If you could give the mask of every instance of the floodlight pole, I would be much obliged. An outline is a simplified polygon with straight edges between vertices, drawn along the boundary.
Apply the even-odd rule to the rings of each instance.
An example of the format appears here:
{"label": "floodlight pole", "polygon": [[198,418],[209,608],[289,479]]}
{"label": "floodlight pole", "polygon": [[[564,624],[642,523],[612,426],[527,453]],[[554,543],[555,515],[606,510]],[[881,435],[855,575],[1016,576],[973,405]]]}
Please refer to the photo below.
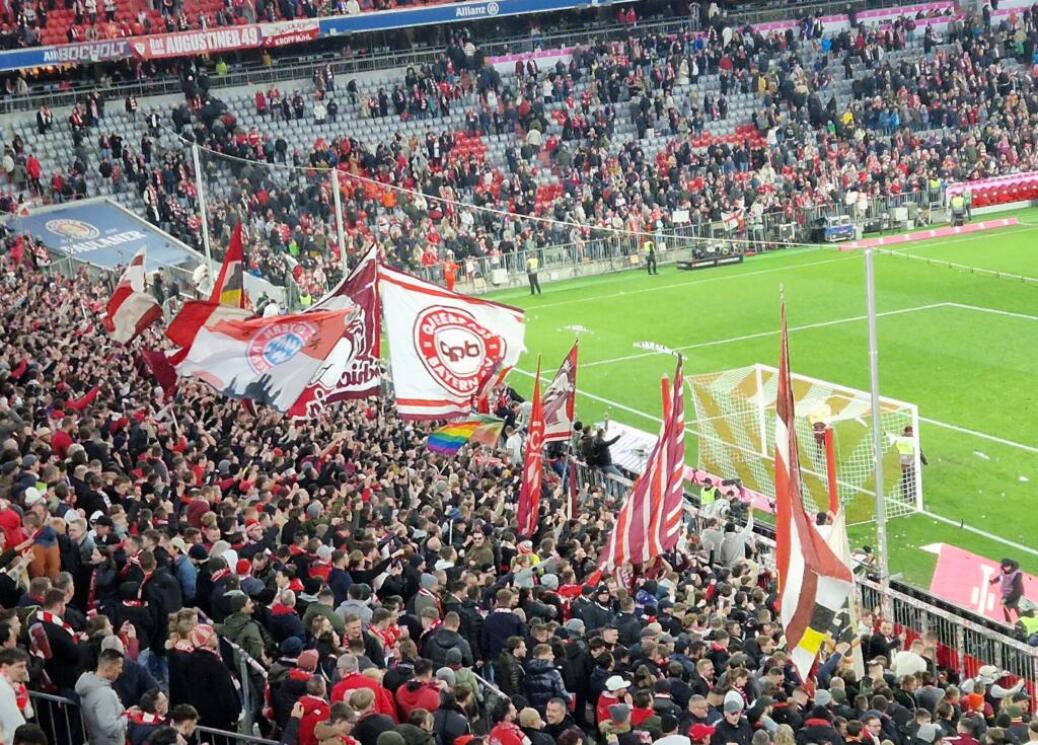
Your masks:
{"label": "floodlight pole", "polygon": [[876,517],[876,548],[881,587],[884,591],[884,601],[889,582],[886,524],[885,495],[883,483],[883,442],[884,434],[882,428],[880,398],[877,325],[876,320],[876,307],[874,261],[872,249],[866,249],[865,254],[869,357],[872,429],[874,456],[875,509]]}
{"label": "floodlight pole", "polygon": [[332,180],[333,203],[335,211],[336,222],[337,238],[340,250],[340,261],[344,277],[348,272],[348,260],[345,242],[345,235],[340,191],[339,172],[337,167],[333,167],[331,172]]}
{"label": "floodlight pole", "polygon": [[215,283],[214,269],[213,265],[207,213],[207,208],[198,143],[192,143],[192,153],[196,184],[197,198],[200,215],[201,229],[209,278],[211,282]]}

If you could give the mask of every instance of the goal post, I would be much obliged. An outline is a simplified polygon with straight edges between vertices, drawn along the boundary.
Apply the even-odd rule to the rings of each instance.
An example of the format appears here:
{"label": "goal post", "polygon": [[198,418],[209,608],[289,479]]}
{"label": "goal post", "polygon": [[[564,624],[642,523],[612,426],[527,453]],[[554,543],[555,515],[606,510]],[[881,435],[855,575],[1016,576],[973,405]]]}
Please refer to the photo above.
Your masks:
{"label": "goal post", "polygon": [[[809,509],[828,510],[830,490],[829,473],[836,473],[836,490],[847,513],[848,523],[862,523],[875,518],[875,481],[873,465],[872,416],[869,392],[793,373],[792,380],[796,411],[796,428],[805,501]],[[758,363],[752,366],[687,377],[695,408],[699,468],[722,478],[738,478],[745,487],[774,498],[774,431],[777,369]],[[902,516],[923,510],[918,409],[915,405],[882,396],[880,402],[884,446],[881,454],[884,498],[888,517]]]}

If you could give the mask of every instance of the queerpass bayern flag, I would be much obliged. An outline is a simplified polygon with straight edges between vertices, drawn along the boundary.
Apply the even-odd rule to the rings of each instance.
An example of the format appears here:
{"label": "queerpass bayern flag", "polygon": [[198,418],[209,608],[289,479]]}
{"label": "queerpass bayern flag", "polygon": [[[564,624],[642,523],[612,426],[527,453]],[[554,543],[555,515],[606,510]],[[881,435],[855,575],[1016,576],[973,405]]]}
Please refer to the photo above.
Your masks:
{"label": "queerpass bayern flag", "polygon": [[191,346],[177,368],[178,374],[202,380],[224,395],[268,405],[281,411],[287,411],[322,368],[341,337],[345,334],[354,308],[238,321],[222,321],[199,330]]}
{"label": "queerpass bayern flag", "polygon": [[107,305],[103,326],[115,341],[126,343],[132,340],[163,315],[161,307],[155,298],[146,292],[145,273],[144,265],[146,248],[141,248],[124,271]]}
{"label": "queerpass bayern flag", "polygon": [[453,292],[405,273],[380,266],[378,270],[397,408],[401,419],[446,419],[469,414],[478,398],[516,363],[523,349],[525,324],[523,310]]}
{"label": "queerpass bayern flag", "polygon": [[288,414],[294,417],[314,416],[323,406],[338,401],[378,395],[381,377],[380,349],[381,341],[381,322],[377,282],[378,261],[376,248],[371,248],[354,269],[327,295],[312,307],[308,312],[355,308],[356,312],[351,318],[346,334],[339,340],[314,382],[306,388]]}
{"label": "queerpass bayern flag", "polygon": [[544,426],[544,442],[568,441],[573,432],[578,350],[578,345],[575,343],[560,367],[554,379],[545,391],[543,398]]}
{"label": "queerpass bayern flag", "polygon": [[685,465],[684,396],[683,361],[679,356],[670,398],[659,437],[651,451],[642,474],[635,483],[628,498],[618,513],[611,537],[599,560],[599,565],[606,568],[622,568],[626,563],[643,564],[675,547],[679,538],[684,498],[683,479]]}
{"label": "queerpass bayern flag", "polygon": [[777,381],[775,449],[776,539],[776,560],[779,576],[780,612],[788,652],[802,680],[808,680],[813,665],[826,634],[834,627],[837,613],[841,611],[852,588],[852,576],[849,569],[834,552],[813,524],[803,504],[795,420],[794,400],[790,374],[787,324],[783,301],[781,316],[780,362]]}
{"label": "queerpass bayern flag", "polygon": [[526,538],[532,537],[536,532],[539,519],[539,509],[543,468],[543,449],[545,425],[540,389],[540,366],[539,361],[534,383],[531,412],[524,454],[522,478],[516,516],[517,529],[521,537]]}

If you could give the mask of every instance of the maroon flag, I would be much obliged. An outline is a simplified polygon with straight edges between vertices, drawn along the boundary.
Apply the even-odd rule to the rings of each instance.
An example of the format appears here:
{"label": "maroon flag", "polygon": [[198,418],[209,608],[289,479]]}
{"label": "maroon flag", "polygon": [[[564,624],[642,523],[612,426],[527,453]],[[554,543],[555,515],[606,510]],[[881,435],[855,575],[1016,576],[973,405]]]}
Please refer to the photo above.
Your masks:
{"label": "maroon flag", "polygon": [[290,416],[297,418],[313,416],[324,406],[342,400],[363,398],[378,395],[382,370],[380,361],[381,321],[377,283],[377,250],[373,246],[353,270],[328,295],[313,306],[312,311],[336,310],[354,306],[359,310],[351,319],[346,333],[340,340],[316,379],[306,388],[289,412]]}
{"label": "maroon flag", "polygon": [[543,399],[545,429],[544,442],[568,441],[573,432],[578,350],[578,346],[575,342],[570,351],[560,367],[555,377],[546,390]]}
{"label": "maroon flag", "polygon": [[531,537],[536,531],[539,518],[539,508],[543,467],[543,450],[545,426],[540,390],[540,366],[539,361],[535,380],[532,401],[532,408],[525,447],[522,479],[516,519],[519,534],[523,537]]}
{"label": "maroon flag", "polygon": [[163,390],[167,400],[173,396],[177,387],[177,375],[174,366],[163,352],[156,350],[141,350],[139,357],[143,366]]}
{"label": "maroon flag", "polygon": [[781,310],[780,360],[777,385],[775,444],[776,544],[776,561],[779,574],[780,613],[790,657],[803,680],[808,679],[815,659],[828,631],[833,627],[835,617],[845,603],[852,587],[852,574],[814,526],[803,504],[795,420],[794,398],[790,374],[788,340],[784,301]]}
{"label": "maroon flag", "polygon": [[636,481],[627,500],[621,508],[616,520],[610,540],[599,561],[599,565],[610,569],[622,567],[626,563],[643,564],[675,547],[679,537],[683,505],[684,441],[683,360],[679,357],[672,388],[669,411],[666,411],[660,435],[649,456],[643,473]]}

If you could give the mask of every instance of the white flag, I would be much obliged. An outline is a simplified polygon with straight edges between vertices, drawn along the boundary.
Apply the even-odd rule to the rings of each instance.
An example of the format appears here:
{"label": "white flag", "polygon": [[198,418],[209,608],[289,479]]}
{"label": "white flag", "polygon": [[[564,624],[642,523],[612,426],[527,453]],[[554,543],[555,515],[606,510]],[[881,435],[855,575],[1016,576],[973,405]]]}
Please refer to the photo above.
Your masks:
{"label": "white flag", "polygon": [[398,412],[402,419],[445,419],[470,413],[478,397],[515,365],[523,349],[525,319],[521,309],[459,294],[398,271],[379,265],[380,291]]}

